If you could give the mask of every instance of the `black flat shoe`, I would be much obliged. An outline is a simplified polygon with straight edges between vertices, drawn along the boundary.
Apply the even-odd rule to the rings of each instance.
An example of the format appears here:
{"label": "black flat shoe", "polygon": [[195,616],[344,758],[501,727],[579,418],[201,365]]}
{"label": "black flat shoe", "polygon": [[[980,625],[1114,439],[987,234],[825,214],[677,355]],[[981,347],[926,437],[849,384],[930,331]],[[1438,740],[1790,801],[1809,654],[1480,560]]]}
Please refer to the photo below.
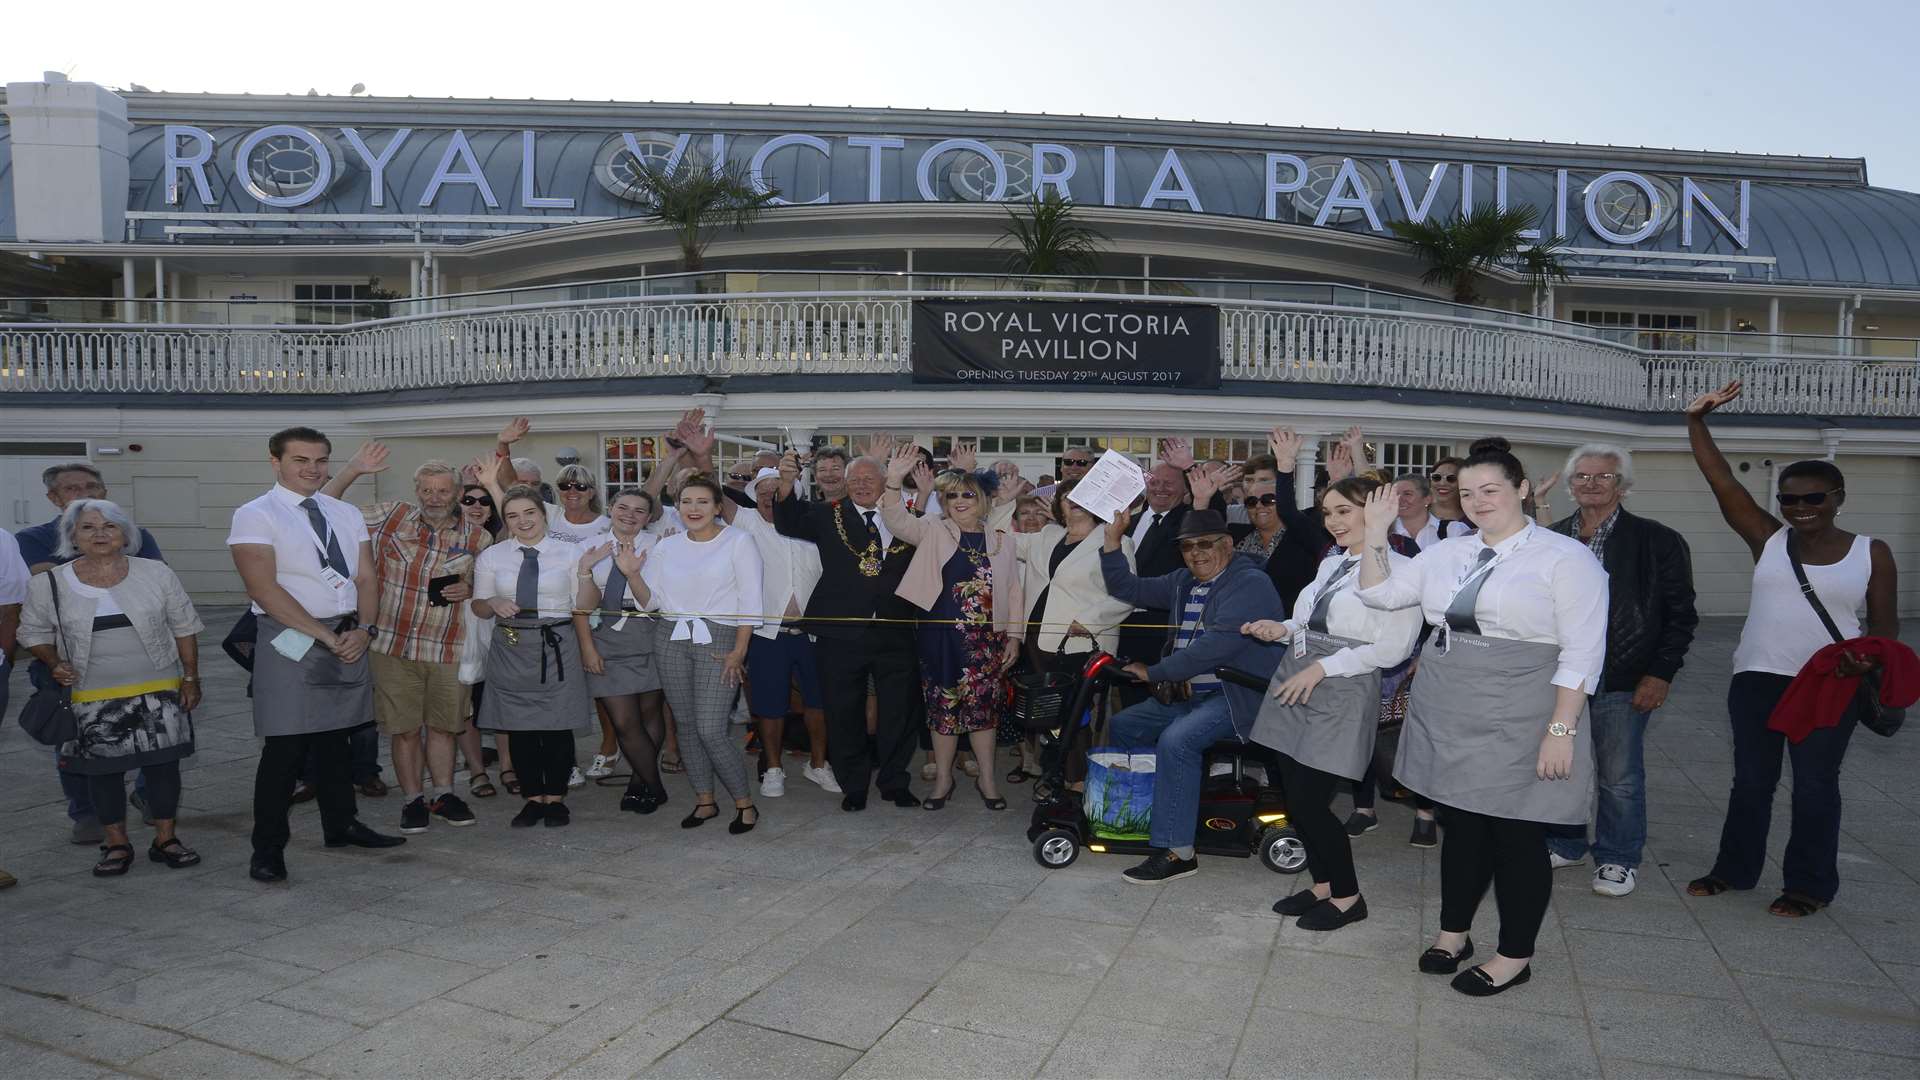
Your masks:
{"label": "black flat shoe", "polygon": [[1443,949],[1436,947],[1430,948],[1420,955],[1418,966],[1418,971],[1428,974],[1452,974],[1457,971],[1460,963],[1470,958],[1475,953],[1470,937],[1459,953],[1450,953]]}
{"label": "black flat shoe", "polygon": [[288,875],[283,855],[279,853],[266,854],[256,853],[251,857],[249,875],[252,880],[264,883],[275,883],[287,881]]}
{"label": "black flat shoe", "polygon": [[1369,916],[1363,896],[1343,912],[1330,900],[1322,901],[1296,919],[1296,926],[1302,930],[1317,931],[1332,931],[1365,919]]}
{"label": "black flat shoe", "polygon": [[912,794],[910,790],[904,788],[895,792],[882,795],[897,807],[902,808],[917,808],[923,803],[918,797]]}
{"label": "black flat shoe", "polygon": [[1277,914],[1288,917],[1297,917],[1303,915],[1322,901],[1310,888],[1284,898],[1272,904],[1272,910]]}
{"label": "black flat shoe", "polygon": [[355,821],[346,830],[325,838],[324,845],[330,848],[346,847],[350,846],[374,849],[394,847],[407,842],[405,837],[380,834],[360,822]]}
{"label": "black flat shoe", "polygon": [[[758,824],[758,816],[757,807],[750,805],[743,808],[736,808],[736,818],[728,824],[728,832],[732,835],[741,835],[751,831]],[[749,811],[755,812],[755,818],[753,822],[746,822],[743,815]]]}
{"label": "black flat shoe", "polygon": [[170,869],[180,869],[190,867],[201,862],[201,858],[198,853],[188,848],[175,837],[164,844],[150,844],[148,855],[150,861],[165,863]]}
{"label": "black flat shoe", "polygon": [[1529,981],[1531,976],[1530,965],[1503,984],[1495,985],[1482,967],[1473,967],[1456,975],[1450,985],[1456,991],[1471,997],[1488,997],[1497,995]]}
{"label": "black flat shoe", "polygon": [[[683,829],[693,829],[712,819],[717,818],[719,813],[717,805],[711,804],[696,804],[693,811],[679,823]],[[714,812],[710,814],[700,814],[701,809],[709,809]]]}
{"label": "black flat shoe", "polygon": [[529,800],[525,804],[519,813],[510,820],[510,826],[516,828],[527,828],[538,824],[544,819],[546,811],[545,805]]}
{"label": "black flat shoe", "polygon": [[845,795],[841,803],[841,809],[846,812],[861,812],[867,808],[867,800],[863,797],[857,798],[852,795]]}
{"label": "black flat shoe", "polygon": [[563,827],[570,824],[570,812],[564,803],[547,804],[543,822],[545,827]]}

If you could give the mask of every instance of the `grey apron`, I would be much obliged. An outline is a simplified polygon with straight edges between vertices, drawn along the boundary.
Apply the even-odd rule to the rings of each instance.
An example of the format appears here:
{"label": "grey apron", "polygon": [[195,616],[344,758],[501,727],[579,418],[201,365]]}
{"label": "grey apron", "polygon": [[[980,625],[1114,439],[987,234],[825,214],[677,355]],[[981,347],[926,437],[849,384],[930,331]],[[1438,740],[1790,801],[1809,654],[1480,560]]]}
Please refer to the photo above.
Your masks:
{"label": "grey apron", "polygon": [[[1380,709],[1380,673],[1376,668],[1360,676],[1323,678],[1306,702],[1285,706],[1266,693],[1251,733],[1252,740],[1279,752],[1310,768],[1356,781],[1364,774],[1372,756]],[[1277,688],[1292,676],[1344,648],[1360,646],[1366,643],[1303,629],[1272,677],[1271,687]]]}
{"label": "grey apron", "polygon": [[[372,721],[372,682],[368,658],[364,655],[353,664],[343,664],[328,648],[316,641],[297,663],[273,648],[270,642],[289,628],[264,613],[257,615],[252,681],[254,725],[256,736],[267,737],[318,733],[358,727]],[[320,620],[324,624],[338,620]]]}
{"label": "grey apron", "polygon": [[1595,777],[1591,737],[1584,705],[1574,738],[1572,775],[1566,780],[1542,781],[1537,776],[1538,751],[1556,704],[1557,689],[1551,682],[1561,652],[1558,645],[1484,636],[1455,629],[1445,634],[1445,649],[1438,647],[1440,637],[1422,653],[1418,678],[1413,680],[1407,716],[1399,741],[1393,774],[1402,784],[1442,805],[1496,817],[1555,824],[1584,824],[1588,819]]}
{"label": "grey apron", "polygon": [[625,696],[661,690],[662,685],[654,652],[654,620],[640,616],[626,616],[624,626],[617,630],[613,627],[621,619],[603,616],[600,625],[592,630],[592,640],[604,664],[604,674],[587,674],[587,684],[592,697],[599,698]]}
{"label": "grey apron", "polygon": [[486,661],[486,688],[476,722],[478,727],[499,731],[586,731],[591,725],[594,713],[573,624],[570,620],[545,623],[496,622]]}

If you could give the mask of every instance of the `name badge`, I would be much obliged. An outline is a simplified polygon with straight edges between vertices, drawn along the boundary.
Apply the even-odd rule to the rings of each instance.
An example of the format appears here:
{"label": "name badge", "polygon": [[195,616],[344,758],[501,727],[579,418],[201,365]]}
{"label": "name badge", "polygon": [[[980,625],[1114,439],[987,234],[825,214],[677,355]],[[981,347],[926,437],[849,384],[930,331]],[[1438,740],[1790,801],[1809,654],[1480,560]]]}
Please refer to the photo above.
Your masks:
{"label": "name badge", "polygon": [[351,580],[341,575],[330,566],[323,566],[321,572],[321,578],[328,585],[336,590],[344,590],[352,586]]}
{"label": "name badge", "polygon": [[1292,654],[1295,659],[1304,659],[1308,652],[1308,641],[1311,631],[1303,629],[1293,636],[1292,649]]}
{"label": "name badge", "polygon": [[1437,655],[1443,656],[1447,654],[1450,648],[1450,626],[1443,623],[1435,629],[1432,641],[1432,645]]}

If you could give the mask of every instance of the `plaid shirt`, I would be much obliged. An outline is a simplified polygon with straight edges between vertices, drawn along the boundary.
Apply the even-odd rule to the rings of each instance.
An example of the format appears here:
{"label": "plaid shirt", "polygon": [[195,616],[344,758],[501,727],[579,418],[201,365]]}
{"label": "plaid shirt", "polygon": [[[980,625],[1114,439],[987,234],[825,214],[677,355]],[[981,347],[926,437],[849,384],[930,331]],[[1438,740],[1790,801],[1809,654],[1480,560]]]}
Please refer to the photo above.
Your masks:
{"label": "plaid shirt", "polygon": [[386,654],[402,659],[447,664],[459,663],[463,625],[459,604],[432,606],[428,583],[434,578],[457,573],[470,583],[475,558],[491,541],[482,526],[469,524],[456,512],[452,525],[436,530],[426,523],[417,507],[405,502],[390,502],[364,508],[375,558],[379,585],[378,625],[381,631],[373,646]]}
{"label": "plaid shirt", "polygon": [[[1591,538],[1586,541],[1595,558],[1604,565],[1605,546],[1618,521],[1621,507],[1617,507],[1597,528]],[[1580,538],[1581,515],[1577,512],[1565,521],[1565,534],[1576,539]]]}

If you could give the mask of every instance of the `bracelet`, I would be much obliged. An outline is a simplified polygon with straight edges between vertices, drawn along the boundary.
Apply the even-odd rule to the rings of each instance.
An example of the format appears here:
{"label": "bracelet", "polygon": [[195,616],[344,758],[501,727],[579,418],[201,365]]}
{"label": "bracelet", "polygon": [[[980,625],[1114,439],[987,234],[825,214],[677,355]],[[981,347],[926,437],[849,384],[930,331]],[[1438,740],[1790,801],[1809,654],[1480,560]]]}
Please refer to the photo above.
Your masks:
{"label": "bracelet", "polygon": [[891,491],[902,491],[904,487],[898,486],[887,486],[884,490]]}
{"label": "bracelet", "polygon": [[198,682],[199,680],[197,675],[183,675],[179,680],[184,683]]}

